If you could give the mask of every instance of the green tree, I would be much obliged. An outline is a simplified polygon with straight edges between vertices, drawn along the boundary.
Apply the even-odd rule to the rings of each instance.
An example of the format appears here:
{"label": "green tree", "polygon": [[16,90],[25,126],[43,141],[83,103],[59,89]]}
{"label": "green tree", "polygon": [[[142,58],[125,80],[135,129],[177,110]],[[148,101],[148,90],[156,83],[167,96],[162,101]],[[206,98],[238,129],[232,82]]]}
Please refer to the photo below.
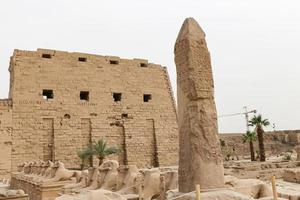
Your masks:
{"label": "green tree", "polygon": [[78,157],[81,159],[80,169],[82,170],[84,169],[86,165],[88,160],[92,157],[93,153],[93,151],[91,147],[90,146],[86,148],[78,151],[77,152]]}
{"label": "green tree", "polygon": [[250,149],[251,161],[255,161],[255,155],[253,142],[257,139],[256,133],[255,132],[247,131],[246,134],[243,134],[243,143],[249,142]]}
{"label": "green tree", "polygon": [[93,149],[93,155],[97,156],[97,157],[99,160],[99,167],[102,164],[106,156],[114,154],[119,154],[121,150],[116,147],[107,147],[107,144],[105,140],[101,139],[99,141],[95,142],[94,143],[92,147]]}
{"label": "green tree", "polygon": [[263,127],[270,125],[270,121],[269,123],[268,119],[263,119],[261,115],[257,115],[259,116],[255,116],[249,121],[249,125],[251,126],[255,126],[255,130],[257,134],[259,146],[260,160],[260,161],[264,161],[266,160],[264,144],[264,132]]}

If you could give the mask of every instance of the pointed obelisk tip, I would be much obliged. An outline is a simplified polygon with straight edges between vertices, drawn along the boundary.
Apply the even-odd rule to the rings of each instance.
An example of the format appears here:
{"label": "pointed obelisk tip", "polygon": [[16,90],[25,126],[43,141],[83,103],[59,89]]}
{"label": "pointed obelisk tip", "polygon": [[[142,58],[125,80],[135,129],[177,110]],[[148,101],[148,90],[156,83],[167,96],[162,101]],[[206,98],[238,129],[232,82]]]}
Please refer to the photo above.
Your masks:
{"label": "pointed obelisk tip", "polygon": [[205,38],[205,34],[201,27],[200,26],[194,18],[190,17],[191,18],[186,18],[181,28],[177,38],[176,43],[183,39],[189,38],[194,40],[198,40],[202,38]]}

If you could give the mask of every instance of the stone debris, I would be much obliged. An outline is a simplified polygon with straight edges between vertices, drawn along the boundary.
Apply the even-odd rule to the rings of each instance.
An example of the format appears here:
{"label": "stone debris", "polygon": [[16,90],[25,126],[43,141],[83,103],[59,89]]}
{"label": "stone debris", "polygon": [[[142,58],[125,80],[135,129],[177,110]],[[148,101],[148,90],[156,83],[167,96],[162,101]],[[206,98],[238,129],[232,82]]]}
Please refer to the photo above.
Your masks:
{"label": "stone debris", "polygon": [[101,189],[97,189],[99,190],[93,190],[85,191],[75,195],[69,194],[61,196],[56,198],[56,200],[127,200],[127,198],[126,198],[121,195],[114,192],[109,191]]}
{"label": "stone debris", "polygon": [[256,179],[239,179],[233,176],[225,176],[225,183],[226,187],[242,194],[250,196],[256,199],[266,197],[272,196],[272,191],[270,185],[266,184],[266,182]]}
{"label": "stone debris", "polygon": [[279,179],[283,177],[284,171],[287,169],[292,169],[296,168],[300,166],[300,162],[298,161],[288,161],[290,162],[282,161],[278,161],[257,162],[251,162],[247,160],[235,161],[225,162],[224,165],[224,169],[225,175],[232,175],[242,179],[249,178],[254,178],[259,177],[259,179],[266,181],[270,180],[270,178],[274,175]]}
{"label": "stone debris", "polygon": [[[200,198],[202,200],[252,200],[253,198],[249,196],[230,190],[222,189],[224,190],[217,190],[206,192],[201,193]],[[172,200],[196,200],[196,197],[195,192],[187,193],[180,193],[177,191],[170,191],[169,195],[167,199]]]}
{"label": "stone debris", "polygon": [[300,183],[300,170],[299,168],[297,169],[285,169],[283,175],[283,180],[289,182]]}
{"label": "stone debris", "polygon": [[22,190],[14,190],[2,188],[0,188],[0,197],[8,197],[25,196],[25,192]]}
{"label": "stone debris", "polygon": [[[285,199],[295,200],[300,199],[300,195],[299,172],[299,168],[300,164],[299,161],[292,161],[288,162],[284,161],[265,162],[261,163],[261,162],[233,161],[224,163],[225,167],[225,173],[242,178],[237,182],[243,182],[249,180],[249,178],[255,182],[259,183],[260,182],[265,186],[263,187],[259,186],[259,184],[254,187],[250,185],[248,189],[244,187],[241,187],[242,191],[238,186],[236,191],[243,193],[245,191],[249,191],[258,187],[263,188],[270,187],[270,181],[271,177],[275,175],[276,179],[276,184],[278,196]],[[225,180],[230,180],[230,176],[225,176]],[[267,199],[266,197],[262,199]],[[225,184],[228,185],[228,183]]]}
{"label": "stone debris", "polygon": [[28,200],[28,196],[24,191],[20,189],[16,190],[10,188],[9,185],[9,181],[7,179],[3,179],[5,180],[0,181],[0,198],[1,200],[8,199],[24,200]]}
{"label": "stone debris", "polygon": [[[280,156],[284,161],[284,154],[289,153],[293,160],[297,158],[295,145],[300,144],[300,130],[287,130],[281,131],[277,130],[275,131],[265,132],[264,137],[264,141],[267,158],[268,161],[277,160]],[[249,159],[250,161],[249,143],[243,143],[243,133],[220,133],[219,135],[220,139],[226,144],[222,148],[224,160],[228,154],[229,156],[229,160],[235,160],[240,159],[238,160]],[[258,143],[254,141],[254,149],[258,151]]]}
{"label": "stone debris", "polygon": [[288,182],[282,180],[278,180],[277,179],[276,184],[278,195],[279,197],[291,200],[296,200],[300,199],[300,184],[296,183]]}

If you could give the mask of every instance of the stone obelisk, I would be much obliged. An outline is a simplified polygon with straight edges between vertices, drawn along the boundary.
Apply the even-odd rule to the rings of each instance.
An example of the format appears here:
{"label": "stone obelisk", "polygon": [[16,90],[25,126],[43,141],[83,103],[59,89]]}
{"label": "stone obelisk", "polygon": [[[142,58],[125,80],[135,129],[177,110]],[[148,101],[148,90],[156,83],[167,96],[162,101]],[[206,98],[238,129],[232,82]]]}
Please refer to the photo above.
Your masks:
{"label": "stone obelisk", "polygon": [[184,22],[177,38],[174,51],[175,55],[175,60],[177,71],[177,88],[179,135],[180,144],[179,163],[179,192],[189,192],[195,190],[195,184],[200,184],[201,189],[224,188],[224,172],[222,159],[222,155],[219,143],[216,106],[214,99],[214,85],[211,65],[210,54],[207,47],[205,39],[205,34],[197,22],[192,18],[187,18]]}

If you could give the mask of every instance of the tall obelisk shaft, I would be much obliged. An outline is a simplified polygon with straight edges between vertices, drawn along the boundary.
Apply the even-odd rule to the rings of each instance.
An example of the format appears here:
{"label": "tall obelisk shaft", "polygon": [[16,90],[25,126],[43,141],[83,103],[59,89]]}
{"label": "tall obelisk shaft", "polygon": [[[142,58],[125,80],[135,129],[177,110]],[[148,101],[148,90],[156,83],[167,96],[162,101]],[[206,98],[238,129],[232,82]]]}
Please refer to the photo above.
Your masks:
{"label": "tall obelisk shaft", "polygon": [[224,173],[221,150],[220,148],[218,134],[217,115],[214,97],[214,87],[210,56],[205,39],[205,34],[194,18],[189,18],[184,21],[176,41],[174,53],[175,53],[175,60],[177,71],[177,87],[178,115],[180,148],[179,169],[179,192],[189,192],[195,190],[195,184],[200,184],[201,189],[207,189],[220,188],[224,187]]}

